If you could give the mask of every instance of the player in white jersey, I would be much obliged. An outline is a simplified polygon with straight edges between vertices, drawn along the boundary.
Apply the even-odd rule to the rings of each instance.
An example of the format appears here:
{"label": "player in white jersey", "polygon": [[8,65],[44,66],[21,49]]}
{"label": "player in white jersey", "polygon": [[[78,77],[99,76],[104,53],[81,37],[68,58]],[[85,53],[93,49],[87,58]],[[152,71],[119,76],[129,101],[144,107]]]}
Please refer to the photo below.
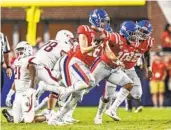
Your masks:
{"label": "player in white jersey", "polygon": [[[54,69],[54,67],[57,61],[71,49],[72,45],[72,39],[74,39],[74,37],[72,33],[70,31],[66,30],[62,30],[57,33],[55,40],[51,40],[40,49],[36,54],[36,59],[37,63],[43,65],[46,69],[50,75],[51,79],[56,82],[55,84],[51,82],[46,82],[47,76],[48,75],[42,74],[42,79],[48,84],[56,85],[56,83],[59,84],[58,82],[59,82],[61,78],[60,77],[60,72],[58,72],[58,70],[52,72],[52,69]],[[49,90],[50,86],[49,86],[45,88],[45,90],[50,91],[52,90]],[[40,83],[44,86],[46,85],[44,83]],[[40,68],[40,74],[42,70]],[[39,94],[38,94],[39,96],[41,95]]]}
{"label": "player in white jersey", "polygon": [[32,58],[32,47],[25,41],[23,41],[17,44],[16,51],[18,57],[15,61],[14,63],[15,69],[15,78],[14,82],[16,93],[15,99],[13,105],[12,112],[13,110],[14,123],[18,123],[23,122],[29,123],[33,121],[34,119],[35,111],[34,113],[35,96],[35,92],[36,90],[34,89],[36,84],[36,65],[30,62]]}
{"label": "player in white jersey", "polygon": [[[57,67],[55,69],[54,67],[58,60],[69,51],[72,47],[74,41],[74,36],[70,31],[66,30],[62,30],[57,33],[55,40],[51,40],[40,49],[36,54],[36,59],[38,63],[43,65],[47,67],[45,68],[49,68],[49,70],[47,71],[51,72],[51,75],[52,79],[58,82],[62,79],[61,78],[59,70]],[[44,83],[41,82],[39,85],[40,85],[37,91],[37,95],[38,97],[45,91],[52,91],[56,93],[58,92],[54,91],[54,86],[50,86],[46,84],[50,84],[48,82]],[[43,75],[43,78],[47,79],[46,75]],[[50,97],[52,97],[51,94]],[[51,71],[52,70],[54,71]]]}

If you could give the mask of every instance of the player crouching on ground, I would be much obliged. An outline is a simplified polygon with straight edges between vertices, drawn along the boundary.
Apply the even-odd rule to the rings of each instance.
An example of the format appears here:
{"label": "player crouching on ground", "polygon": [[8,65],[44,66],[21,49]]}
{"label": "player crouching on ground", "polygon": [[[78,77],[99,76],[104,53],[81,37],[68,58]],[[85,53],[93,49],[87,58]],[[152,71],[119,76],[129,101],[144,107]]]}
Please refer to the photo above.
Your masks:
{"label": "player crouching on ground", "polygon": [[31,63],[30,60],[32,57],[32,47],[25,41],[21,41],[23,42],[18,43],[15,50],[18,56],[14,63],[15,69],[15,78],[14,83],[16,91],[16,94],[15,99],[13,105],[12,112],[13,110],[14,123],[21,123],[19,122],[31,123],[34,119],[35,113],[34,109],[35,101],[35,92],[36,90],[34,89],[36,84],[36,68],[35,64]]}

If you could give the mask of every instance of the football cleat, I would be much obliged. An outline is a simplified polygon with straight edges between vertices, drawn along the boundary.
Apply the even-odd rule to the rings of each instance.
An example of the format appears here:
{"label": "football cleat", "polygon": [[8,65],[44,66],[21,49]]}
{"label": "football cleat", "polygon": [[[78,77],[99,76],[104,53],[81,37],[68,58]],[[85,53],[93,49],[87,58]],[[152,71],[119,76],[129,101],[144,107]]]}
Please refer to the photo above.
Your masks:
{"label": "football cleat", "polygon": [[97,125],[102,124],[102,117],[98,116],[96,116],[94,120],[94,123]]}
{"label": "football cleat", "polygon": [[143,106],[140,106],[136,108],[134,112],[137,113],[142,112],[143,108]]}
{"label": "football cleat", "polygon": [[5,117],[8,122],[15,122],[13,120],[13,116],[11,116],[7,110],[8,109],[3,109],[2,112],[3,116]]}
{"label": "football cleat", "polygon": [[120,121],[121,119],[118,117],[116,112],[114,111],[106,110],[105,113],[106,114],[114,120],[116,121]]}
{"label": "football cleat", "polygon": [[77,123],[81,121],[79,120],[77,120],[71,117],[65,117],[64,120],[65,122],[72,123]]}

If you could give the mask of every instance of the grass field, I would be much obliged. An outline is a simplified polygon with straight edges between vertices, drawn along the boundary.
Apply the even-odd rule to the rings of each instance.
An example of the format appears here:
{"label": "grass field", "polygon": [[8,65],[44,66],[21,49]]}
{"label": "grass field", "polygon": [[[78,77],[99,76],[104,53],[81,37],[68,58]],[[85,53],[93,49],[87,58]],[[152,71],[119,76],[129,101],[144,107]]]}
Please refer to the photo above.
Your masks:
{"label": "grass field", "polygon": [[120,122],[116,122],[114,121],[110,118],[105,115],[103,117],[103,124],[101,125],[94,125],[93,120],[96,113],[97,108],[89,107],[78,107],[75,112],[74,115],[75,118],[80,120],[81,122],[72,125],[64,126],[49,126],[45,123],[21,124],[17,124],[7,123],[4,117],[1,114],[1,124],[2,130],[171,130],[171,108],[144,108],[143,112],[139,113],[133,113],[135,112],[129,113],[127,112],[122,108],[119,109],[118,113],[122,120]]}

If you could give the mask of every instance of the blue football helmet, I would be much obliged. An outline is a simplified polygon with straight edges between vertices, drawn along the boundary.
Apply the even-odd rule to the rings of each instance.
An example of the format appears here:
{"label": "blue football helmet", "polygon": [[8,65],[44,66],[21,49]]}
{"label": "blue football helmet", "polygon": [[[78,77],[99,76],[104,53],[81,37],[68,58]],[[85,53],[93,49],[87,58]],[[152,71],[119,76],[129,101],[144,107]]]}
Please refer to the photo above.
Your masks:
{"label": "blue football helmet", "polygon": [[113,30],[109,24],[108,24],[104,26],[104,29],[109,32],[113,32]]}
{"label": "blue football helmet", "polygon": [[89,18],[89,24],[90,22],[93,26],[98,27],[102,27],[103,29],[102,24],[103,23],[107,22],[106,23],[106,24],[110,24],[110,19],[106,11],[102,9],[97,9],[93,10],[91,13],[90,11]]}
{"label": "blue football helmet", "polygon": [[152,26],[149,20],[142,20],[136,23],[137,29],[137,36],[139,40],[147,40],[151,34],[152,32]]}
{"label": "blue football helmet", "polygon": [[136,42],[137,38],[136,33],[137,27],[136,29],[136,24],[132,21],[126,21],[122,23],[121,26],[120,30],[120,34],[126,38],[128,42],[129,41],[131,43]]}

